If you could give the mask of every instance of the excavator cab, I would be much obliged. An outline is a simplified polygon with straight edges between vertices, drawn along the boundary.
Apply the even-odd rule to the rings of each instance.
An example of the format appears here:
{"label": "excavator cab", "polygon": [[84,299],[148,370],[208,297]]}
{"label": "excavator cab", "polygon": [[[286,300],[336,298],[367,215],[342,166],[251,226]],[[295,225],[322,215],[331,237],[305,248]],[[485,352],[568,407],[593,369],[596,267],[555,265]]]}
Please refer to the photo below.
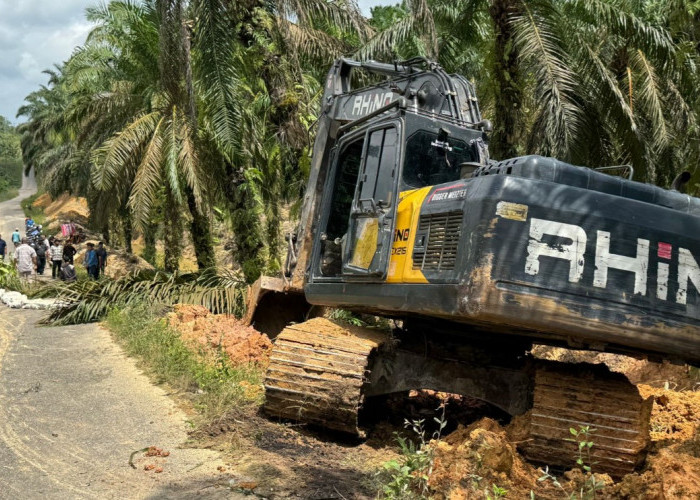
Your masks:
{"label": "excavator cab", "polygon": [[340,139],[331,154],[331,165],[321,207],[321,216],[310,273],[310,281],[316,283],[350,281],[385,282],[390,274],[389,265],[392,256],[406,255],[406,247],[394,247],[395,242],[408,241],[410,233],[409,227],[396,228],[396,219],[399,203],[407,194],[426,187],[447,183],[470,177],[473,171],[480,166],[479,154],[485,143],[481,132],[475,132],[469,143],[462,137],[451,137],[451,125],[429,119],[399,113],[355,131]]}

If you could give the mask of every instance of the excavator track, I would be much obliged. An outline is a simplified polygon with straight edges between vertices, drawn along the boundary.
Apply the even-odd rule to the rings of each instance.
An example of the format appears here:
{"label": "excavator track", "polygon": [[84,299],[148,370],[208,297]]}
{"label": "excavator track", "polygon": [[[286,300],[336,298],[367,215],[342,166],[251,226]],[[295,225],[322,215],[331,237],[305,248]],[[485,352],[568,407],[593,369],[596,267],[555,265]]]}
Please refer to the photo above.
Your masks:
{"label": "excavator track", "polygon": [[597,471],[620,477],[635,470],[644,459],[649,442],[649,423],[652,399],[643,399],[634,385],[622,374],[611,372],[605,365],[574,364],[537,360],[507,369],[457,361],[445,358],[421,355],[399,348],[373,355],[388,339],[388,335],[371,329],[352,326],[320,317],[285,328],[276,339],[265,381],[266,398],[265,412],[271,416],[298,421],[361,436],[365,435],[358,425],[358,415],[366,394],[376,395],[415,389],[433,389],[479,397],[505,408],[507,401],[497,399],[501,391],[514,400],[509,408],[513,414],[519,414],[531,407],[528,436],[521,448],[528,459],[551,466],[565,468],[574,467],[579,454],[579,440],[570,430],[593,429],[588,439],[595,445],[584,450],[583,460]]}
{"label": "excavator track", "polygon": [[358,427],[358,412],[363,402],[363,386],[366,381],[366,373],[371,353],[387,340],[387,335],[374,330],[339,323],[323,318],[315,318],[305,322],[288,326],[276,338],[265,380],[266,400],[264,409],[268,415],[300,421],[362,436],[362,432]]}
{"label": "excavator track", "polygon": [[[593,443],[589,453],[584,449],[583,460],[596,471],[605,472],[614,477],[620,477],[635,470],[644,460],[649,442],[649,423],[653,398],[644,399],[624,375],[611,372],[603,365],[538,362],[535,374],[533,406],[530,419],[530,442],[524,447],[525,454],[530,460],[550,465],[565,467],[573,467],[578,455],[579,441],[586,440]],[[571,429],[578,431],[586,426],[593,430],[588,438],[573,436]]]}

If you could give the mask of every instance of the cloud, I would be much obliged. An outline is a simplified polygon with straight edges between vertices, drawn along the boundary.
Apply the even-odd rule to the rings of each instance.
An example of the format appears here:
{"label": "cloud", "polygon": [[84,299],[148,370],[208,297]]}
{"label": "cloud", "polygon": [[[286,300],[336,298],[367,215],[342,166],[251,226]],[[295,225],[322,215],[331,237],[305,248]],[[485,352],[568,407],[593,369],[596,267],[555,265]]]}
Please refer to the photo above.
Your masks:
{"label": "cloud", "polygon": [[91,27],[84,17],[85,8],[96,4],[95,0],[0,0],[0,114],[15,122],[16,111],[23,103],[25,96],[47,82],[48,77],[41,72],[68,59],[75,47],[82,44]]}

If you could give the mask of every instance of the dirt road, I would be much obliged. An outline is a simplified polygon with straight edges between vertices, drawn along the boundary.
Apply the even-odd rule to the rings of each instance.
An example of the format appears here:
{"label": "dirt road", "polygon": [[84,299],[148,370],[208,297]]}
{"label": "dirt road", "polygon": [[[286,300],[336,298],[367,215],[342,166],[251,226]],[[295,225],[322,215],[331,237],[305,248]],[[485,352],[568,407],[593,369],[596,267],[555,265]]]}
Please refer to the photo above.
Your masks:
{"label": "dirt road", "polygon": [[[1,306],[0,311],[0,499],[36,498],[190,498],[201,495],[210,498],[243,498],[228,488],[229,477],[218,473],[217,468],[222,462],[218,452],[186,447],[188,425],[185,413],[176,407],[164,390],[151,384],[148,380],[112,341],[108,333],[95,325],[54,328],[36,327],[41,315],[39,311],[13,310]],[[33,179],[26,179],[19,198],[0,204],[0,232],[7,241],[14,227],[22,228],[24,218],[18,202],[36,190]],[[132,452],[152,445],[171,452],[168,457],[144,457],[141,452],[135,456],[136,470],[127,463]],[[149,463],[164,469],[159,473],[143,470]]]}

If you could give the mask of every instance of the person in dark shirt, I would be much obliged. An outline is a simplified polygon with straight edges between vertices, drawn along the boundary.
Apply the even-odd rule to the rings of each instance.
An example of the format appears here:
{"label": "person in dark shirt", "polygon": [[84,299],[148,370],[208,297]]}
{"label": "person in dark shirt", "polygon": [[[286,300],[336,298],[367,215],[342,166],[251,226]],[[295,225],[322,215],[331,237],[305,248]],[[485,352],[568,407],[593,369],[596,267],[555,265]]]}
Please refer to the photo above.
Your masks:
{"label": "person in dark shirt", "polygon": [[105,268],[107,259],[107,252],[102,241],[99,241],[96,251],[98,257],[99,267],[99,273],[104,275]]}
{"label": "person in dark shirt", "polygon": [[0,237],[0,259],[4,262],[7,251],[7,245],[6,241],[1,238],[1,235]]}
{"label": "person in dark shirt", "polygon": [[84,264],[87,269],[89,276],[95,280],[99,279],[99,260],[96,251],[94,247],[94,243],[87,243],[87,251],[84,258]]}
{"label": "person in dark shirt", "polygon": [[63,258],[68,258],[70,263],[74,265],[74,257],[76,253],[76,249],[75,248],[70,241],[69,239],[65,245],[64,244],[63,251],[63,255],[62,253]]}
{"label": "person in dark shirt", "polygon": [[37,274],[43,275],[45,269],[46,263],[46,254],[49,248],[43,235],[41,235],[38,240],[31,246],[35,249],[37,256]]}

